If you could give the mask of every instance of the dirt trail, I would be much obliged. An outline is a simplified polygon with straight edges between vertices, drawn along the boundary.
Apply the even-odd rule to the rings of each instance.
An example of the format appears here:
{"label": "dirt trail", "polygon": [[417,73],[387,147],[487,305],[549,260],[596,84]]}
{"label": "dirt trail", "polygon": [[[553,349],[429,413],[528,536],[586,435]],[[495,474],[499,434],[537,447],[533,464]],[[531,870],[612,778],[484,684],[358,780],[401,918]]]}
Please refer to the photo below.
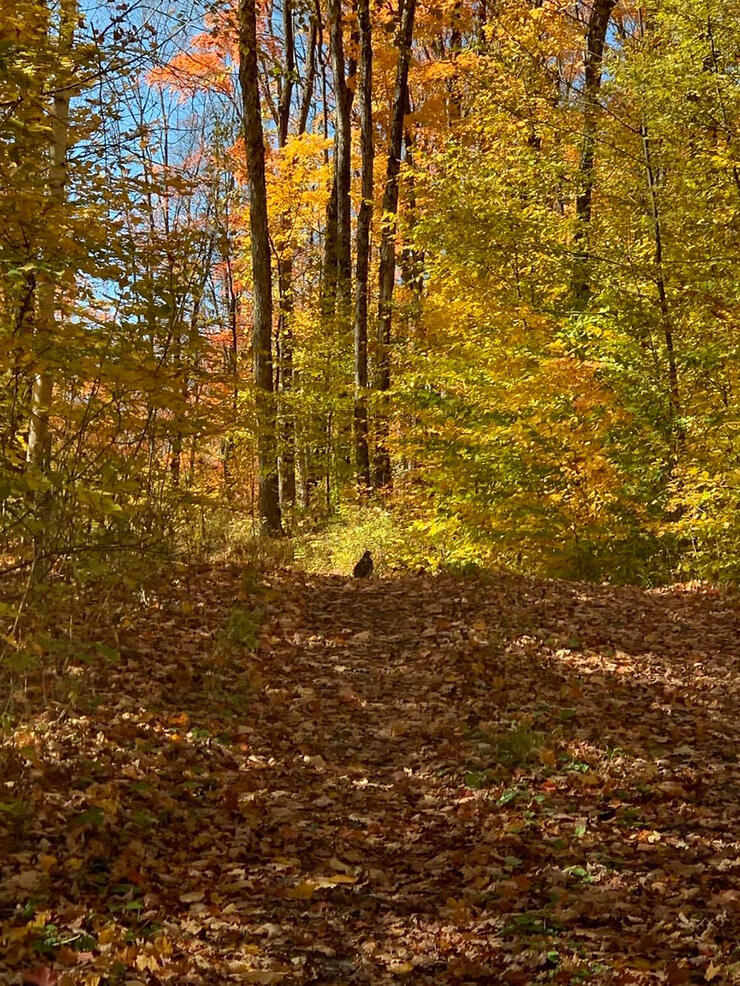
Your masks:
{"label": "dirt trail", "polygon": [[[257,588],[233,568],[206,570],[117,624],[118,666],[72,669],[46,685],[48,710],[30,719],[8,762],[13,789],[26,808],[6,824],[0,906],[7,960],[0,959],[0,983],[64,984],[385,983],[728,983],[740,981],[738,795],[740,616],[734,598],[707,591],[614,589],[496,577],[475,580],[425,577],[363,582],[336,577],[274,576]],[[245,638],[256,609],[263,620],[254,649]],[[64,685],[67,704],[53,705],[54,688]],[[80,678],[73,709],[68,690]]]}

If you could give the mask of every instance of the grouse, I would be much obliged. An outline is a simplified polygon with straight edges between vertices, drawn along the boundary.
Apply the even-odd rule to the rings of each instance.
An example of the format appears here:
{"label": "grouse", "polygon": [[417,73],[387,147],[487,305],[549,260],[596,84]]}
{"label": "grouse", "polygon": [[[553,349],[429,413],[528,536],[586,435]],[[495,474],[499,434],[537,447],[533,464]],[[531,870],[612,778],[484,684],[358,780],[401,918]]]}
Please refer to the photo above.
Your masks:
{"label": "grouse", "polygon": [[369,578],[373,573],[374,569],[374,565],[370,551],[365,551],[364,553],[354,567],[353,574],[354,578]]}

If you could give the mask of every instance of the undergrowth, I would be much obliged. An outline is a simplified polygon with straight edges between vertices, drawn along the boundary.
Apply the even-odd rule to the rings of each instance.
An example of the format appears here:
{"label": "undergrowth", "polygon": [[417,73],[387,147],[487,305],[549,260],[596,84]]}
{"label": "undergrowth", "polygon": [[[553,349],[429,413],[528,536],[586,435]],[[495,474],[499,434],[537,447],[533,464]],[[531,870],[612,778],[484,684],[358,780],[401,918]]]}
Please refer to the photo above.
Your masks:
{"label": "undergrowth", "polygon": [[440,570],[466,570],[486,561],[482,550],[442,526],[433,527],[399,508],[393,510],[379,504],[360,507],[356,505],[344,506],[323,525],[320,530],[298,536],[295,540],[295,564],[309,571],[350,575],[354,565],[366,549],[372,552],[376,575],[386,576],[397,571]]}

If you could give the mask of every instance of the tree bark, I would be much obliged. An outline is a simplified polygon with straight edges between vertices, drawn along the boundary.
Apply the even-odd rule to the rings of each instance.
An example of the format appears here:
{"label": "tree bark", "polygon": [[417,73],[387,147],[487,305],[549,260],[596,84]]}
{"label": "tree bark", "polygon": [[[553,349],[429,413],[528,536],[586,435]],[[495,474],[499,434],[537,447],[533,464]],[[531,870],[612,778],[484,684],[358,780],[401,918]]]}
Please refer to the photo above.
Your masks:
{"label": "tree bark", "polygon": [[406,0],[402,12],[398,40],[398,57],[382,212],[383,227],[380,252],[378,316],[377,323],[377,367],[376,388],[381,394],[376,430],[377,434],[374,470],[374,483],[377,489],[390,486],[392,478],[388,438],[388,413],[387,398],[381,396],[388,393],[391,379],[390,352],[392,325],[392,303],[396,266],[396,215],[398,207],[399,185],[404,117],[408,99],[408,74],[412,42],[416,0]]}
{"label": "tree bark", "polygon": [[320,310],[323,323],[328,324],[332,322],[335,315],[337,290],[337,192],[336,175],[333,175],[332,181],[325,212],[325,225],[320,292]]}
{"label": "tree bark", "polygon": [[[295,432],[294,412],[290,404],[290,395],[293,389],[293,260],[289,238],[290,215],[282,215],[280,221],[280,230],[278,244],[278,288],[279,306],[278,329],[279,362],[280,424],[279,486],[281,512],[284,517],[286,506],[292,517],[296,499]],[[290,114],[296,66],[292,0],[284,0],[283,11],[285,47],[283,75],[283,83],[278,106],[278,147],[285,148],[290,127]],[[313,89],[313,48],[315,44],[316,26],[313,21],[306,90]],[[304,94],[299,123],[299,133],[305,126],[304,109],[307,101]]]}
{"label": "tree bark", "polygon": [[285,42],[285,58],[282,76],[282,85],[278,105],[278,147],[284,147],[286,142],[289,129],[291,105],[295,74],[295,45],[293,23],[292,0],[283,0],[283,26]]}
{"label": "tree bark", "polygon": [[[404,245],[400,262],[402,281],[410,288],[418,302],[421,298],[423,289],[423,276],[424,254],[414,246],[413,241]],[[417,222],[417,207],[415,183],[413,172],[414,139],[412,132],[406,129],[404,139],[406,162],[409,173],[407,180],[407,206],[408,216],[407,225],[412,239]]]}
{"label": "tree bark", "polygon": [[278,335],[280,341],[281,393],[287,400],[282,400],[281,419],[280,494],[281,505],[293,510],[296,498],[295,427],[294,412],[291,406],[291,398],[294,382],[293,359],[293,322],[294,310],[293,287],[293,263],[292,256],[285,256],[279,262],[279,287],[280,307]]}
{"label": "tree bark", "polygon": [[263,532],[272,535],[282,535],[277,459],[272,348],[272,282],[265,175],[265,151],[261,119],[257,53],[255,0],[239,0],[239,76],[243,105],[243,118],[250,198],[250,220],[253,287],[253,349],[258,435],[259,491],[258,509]]}
{"label": "tree bark", "polygon": [[299,135],[306,131],[315,83],[316,71],[316,52],[318,32],[317,15],[311,17],[311,29],[306,60],[306,73],[297,129]]}
{"label": "tree bark", "polygon": [[[223,238],[222,253],[225,261],[224,276],[224,284],[228,305],[228,319],[230,343],[225,355],[227,372],[231,389],[231,408],[234,421],[236,421],[238,404],[238,366],[239,346],[237,317],[238,307],[238,299],[235,286],[231,252],[232,242],[230,237],[228,203],[228,193],[226,203],[225,226]],[[232,433],[222,442],[222,460],[224,484],[227,495],[231,496],[234,492],[234,479],[231,466],[236,444]],[[234,186],[228,185],[229,190]]]}
{"label": "tree bark", "polygon": [[358,14],[360,37],[359,109],[362,170],[362,199],[357,220],[356,243],[356,276],[354,334],[354,434],[356,478],[360,495],[366,495],[371,487],[368,428],[367,392],[368,376],[367,332],[368,324],[368,283],[370,236],[373,212],[373,184],[374,150],[372,108],[372,33],[369,0],[358,0]]}
{"label": "tree bark", "polygon": [[662,224],[659,197],[658,183],[653,163],[650,139],[647,124],[643,123],[641,127],[641,133],[650,204],[653,233],[653,256],[658,302],[666,352],[668,375],[668,419],[669,445],[672,458],[686,438],[680,421],[681,413],[681,404],[674,338],[673,324],[669,307],[664,268],[664,254]]}
{"label": "tree bark", "polygon": [[[54,378],[51,370],[45,364],[57,333],[56,316],[56,283],[48,270],[38,281],[35,353],[38,368],[33,380],[27,448],[27,462],[32,468],[42,469],[48,467],[49,439],[49,418],[54,386]],[[64,205],[67,176],[67,158],[69,143],[69,115],[71,90],[67,80],[59,80],[55,87],[51,120],[51,143],[49,153],[48,197],[49,213],[59,218]],[[60,61],[69,58],[74,41],[74,32],[78,17],[77,0],[64,0],[60,7],[58,45]]]}
{"label": "tree bark", "polygon": [[[670,469],[674,467],[678,452],[685,440],[685,435],[681,422],[681,402],[679,386],[678,367],[676,359],[673,322],[669,305],[664,260],[664,242],[660,200],[660,188],[663,180],[661,176],[662,169],[655,166],[648,122],[643,118],[640,125],[640,132],[648,190],[653,238],[654,279],[666,353],[668,385],[668,404],[667,425]],[[640,11],[639,24],[642,38],[645,39],[648,24]]]}
{"label": "tree bark", "polygon": [[572,284],[572,294],[575,308],[584,308],[588,302],[591,292],[589,265],[590,257],[590,243],[595,157],[599,118],[600,114],[599,93],[601,88],[604,51],[609,22],[617,0],[593,0],[587,32],[583,90],[584,108],[583,132],[578,177],[578,191],[576,201],[576,226],[573,245],[575,257]]}
{"label": "tree bark", "polygon": [[350,196],[351,168],[351,125],[350,116],[352,97],[345,74],[345,64],[341,0],[328,0],[328,14],[330,25],[331,56],[335,98],[335,124],[334,171],[336,190],[336,266],[337,302],[341,318],[347,322],[351,303],[351,203]]}

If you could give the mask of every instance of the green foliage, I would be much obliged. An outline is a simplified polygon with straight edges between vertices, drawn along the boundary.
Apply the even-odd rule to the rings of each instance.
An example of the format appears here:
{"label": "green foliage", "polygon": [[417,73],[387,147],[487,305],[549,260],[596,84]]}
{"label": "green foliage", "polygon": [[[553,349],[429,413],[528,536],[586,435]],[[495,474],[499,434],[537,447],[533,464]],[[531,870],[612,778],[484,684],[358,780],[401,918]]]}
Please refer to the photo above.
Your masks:
{"label": "green foliage", "polygon": [[356,562],[366,549],[372,552],[376,575],[386,576],[394,572],[449,570],[471,575],[491,556],[484,545],[468,532],[464,531],[458,517],[417,517],[402,499],[393,509],[375,504],[360,507],[345,505],[316,532],[297,536],[295,543],[295,562],[310,571],[350,574]]}
{"label": "green foliage", "polygon": [[[465,74],[467,114],[454,135],[418,164],[414,176],[420,213],[413,227],[414,245],[425,254],[428,276],[421,318],[424,329],[409,345],[399,390],[400,416],[416,425],[397,436],[399,453],[415,465],[418,502],[501,561],[551,575],[653,584],[676,577],[737,578],[740,541],[737,519],[737,339],[727,328],[740,302],[737,284],[737,168],[730,163],[728,140],[711,121],[737,119],[739,100],[725,52],[737,44],[737,4],[708,4],[708,32],[696,30],[681,5],[667,0],[655,5],[655,21],[648,30],[627,20],[624,40],[611,46],[602,99],[620,110],[599,116],[587,304],[576,306],[572,294],[572,212],[564,195],[564,183],[579,187],[580,148],[567,135],[583,123],[566,100],[541,98],[552,84],[543,22],[562,31],[558,13],[538,12],[526,71],[516,41],[526,33],[515,2],[501,6],[488,51]],[[669,344],[675,361],[677,396],[671,394]],[[564,59],[577,39],[559,34]]]}
{"label": "green foliage", "polygon": [[18,799],[8,800],[0,801],[0,813],[13,819],[18,822],[23,822],[32,816],[32,807],[22,800]]}
{"label": "green foliage", "polygon": [[235,607],[230,610],[225,628],[220,632],[219,641],[222,646],[230,648],[241,648],[251,651],[256,647],[258,635],[264,619],[264,615],[261,609],[248,610],[240,607]]}
{"label": "green foliage", "polygon": [[508,767],[523,766],[532,761],[538,748],[542,747],[543,741],[542,735],[533,731],[526,726],[521,725],[512,728],[508,731],[494,736],[491,739],[495,755],[499,762]]}
{"label": "green foliage", "polygon": [[367,549],[372,552],[376,575],[388,574],[392,569],[413,562],[414,547],[395,513],[380,506],[357,507],[343,506],[337,514],[331,517],[320,532],[300,536],[296,541],[296,562],[311,571],[351,574],[356,562]]}
{"label": "green foliage", "polygon": [[[374,214],[371,240],[377,244],[384,223],[398,229],[398,260],[391,316],[390,391],[376,391],[384,366],[370,326],[367,407],[371,460],[387,424],[394,488],[359,508],[356,504],[354,348],[350,318],[335,305],[327,263],[333,254],[327,211],[333,166],[323,110],[310,89],[305,124],[268,153],[267,182],[275,316],[269,408],[259,428],[250,345],[254,300],[249,259],[248,200],[238,117],[232,27],[214,9],[192,47],[147,70],[148,30],[128,8],[105,29],[106,6],[12,0],[0,37],[4,108],[0,131],[0,570],[17,566],[35,582],[60,573],[86,583],[119,568],[118,554],[232,558],[281,567],[294,561],[291,541],[260,538],[258,451],[266,438],[279,463],[283,521],[305,568],[347,574],[365,549],[373,551],[378,575],[401,569],[468,571],[486,565],[567,578],[656,584],[675,579],[740,580],[740,455],[737,442],[740,384],[737,139],[740,99],[736,68],[740,0],[706,0],[700,14],[678,0],[655,0],[645,18],[617,3],[606,39],[606,65],[597,99],[583,91],[589,7],[501,0],[484,26],[475,3],[459,11],[459,52],[448,58],[444,19],[420,17],[411,66],[414,113],[403,163],[399,215]],[[387,72],[397,55],[387,30],[374,30],[376,161],[387,145]],[[265,54],[265,105],[279,106],[288,81],[278,42]],[[62,181],[53,166],[60,116],[52,94],[72,96]],[[42,658],[19,646],[4,662],[20,675]],[[379,272],[372,257],[368,309],[377,313]],[[29,456],[31,426],[43,418],[47,436]],[[362,193],[355,179],[347,212],[357,216]],[[308,22],[300,20],[297,48],[309,51]],[[579,215],[585,189],[592,191],[587,228]],[[291,79],[295,106],[308,72]],[[581,266],[588,291],[574,289]]]}

